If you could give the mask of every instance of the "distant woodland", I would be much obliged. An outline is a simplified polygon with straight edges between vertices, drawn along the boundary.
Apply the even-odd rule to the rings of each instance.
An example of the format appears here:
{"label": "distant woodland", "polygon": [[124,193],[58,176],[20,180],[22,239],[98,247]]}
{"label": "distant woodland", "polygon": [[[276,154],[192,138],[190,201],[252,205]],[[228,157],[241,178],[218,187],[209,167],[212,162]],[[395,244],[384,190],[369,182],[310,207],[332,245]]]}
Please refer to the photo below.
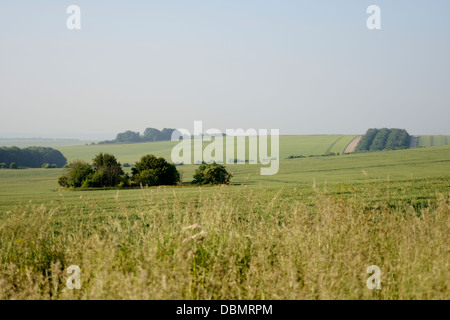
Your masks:
{"label": "distant woodland", "polygon": [[354,152],[374,151],[389,150],[408,148],[410,144],[411,137],[406,130],[402,129],[390,129],[384,128],[382,129],[369,129],[358,144]]}
{"label": "distant woodland", "polygon": [[147,142],[166,141],[170,141],[172,134],[176,129],[165,128],[160,130],[153,128],[147,128],[141,136],[139,132],[130,131],[130,130],[118,134],[114,140],[109,140],[100,142],[97,144],[121,144],[132,143]]}
{"label": "distant woodland", "polygon": [[19,167],[38,168],[44,167],[45,168],[54,168],[63,167],[67,163],[67,159],[63,156],[61,152],[52,148],[40,147],[30,147],[22,149],[15,147],[0,147],[0,168],[9,168],[14,169]]}

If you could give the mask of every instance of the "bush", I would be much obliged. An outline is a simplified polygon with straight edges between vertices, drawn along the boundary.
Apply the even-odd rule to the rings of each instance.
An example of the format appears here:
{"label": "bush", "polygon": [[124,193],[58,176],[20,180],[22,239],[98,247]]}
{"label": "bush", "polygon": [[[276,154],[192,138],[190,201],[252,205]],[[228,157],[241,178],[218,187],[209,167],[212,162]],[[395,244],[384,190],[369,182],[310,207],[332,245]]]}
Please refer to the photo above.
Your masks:
{"label": "bush", "polygon": [[90,179],[94,175],[94,171],[92,167],[86,162],[82,161],[75,161],[68,164],[66,168],[66,171],[64,175],[58,178],[58,184],[63,187],[71,187],[78,188],[82,186],[86,180]]}
{"label": "bush", "polygon": [[135,166],[132,170],[132,180],[134,184],[140,185],[140,184],[149,186],[164,185],[176,185],[180,179],[180,175],[174,164],[169,163],[162,157],[158,158],[153,155],[144,155],[140,161],[136,162]]}
{"label": "bush", "polygon": [[69,179],[67,175],[63,175],[63,176],[58,177],[57,181],[60,186],[65,187],[65,188],[70,187],[69,183]]}
{"label": "bush", "polygon": [[10,169],[17,169],[18,167],[16,163],[15,162],[11,162],[10,165]]}
{"label": "bush", "polygon": [[96,187],[110,187],[117,186],[121,182],[124,175],[121,165],[113,155],[105,153],[106,154],[100,153],[93,160],[93,165],[95,169],[96,173],[95,180],[94,182]]}
{"label": "bush", "polygon": [[229,184],[232,177],[232,174],[228,172],[224,166],[216,163],[210,164],[203,164],[199,166],[195,173],[193,183],[194,184],[202,185],[207,184],[214,184],[212,185],[221,184]]}
{"label": "bush", "polygon": [[44,163],[42,166],[42,168],[49,169],[57,168],[57,165],[55,164]]}

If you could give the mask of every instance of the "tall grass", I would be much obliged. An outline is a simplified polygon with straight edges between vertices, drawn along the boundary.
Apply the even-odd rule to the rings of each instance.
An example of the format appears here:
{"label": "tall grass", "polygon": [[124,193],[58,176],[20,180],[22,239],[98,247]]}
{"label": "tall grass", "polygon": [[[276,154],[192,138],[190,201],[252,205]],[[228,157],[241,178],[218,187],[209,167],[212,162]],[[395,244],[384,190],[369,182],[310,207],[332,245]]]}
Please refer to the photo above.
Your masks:
{"label": "tall grass", "polygon": [[[319,191],[310,197],[299,193],[285,197],[285,189],[269,196],[262,190],[239,187],[221,187],[214,193],[203,193],[201,188],[192,199],[178,198],[175,190],[167,189],[143,190],[140,205],[131,209],[120,200],[120,193],[115,197],[116,209],[112,212],[97,210],[94,202],[86,206],[86,200],[80,198],[80,207],[67,210],[30,205],[16,208],[1,217],[0,224],[0,299],[449,299],[449,245],[450,205],[448,197],[439,194],[435,205],[419,210],[411,206],[397,207],[367,205],[357,195],[341,198]],[[66,287],[68,265],[78,265],[81,269],[82,286],[80,290],[71,290]],[[381,267],[381,290],[369,290],[365,284],[369,275],[365,271],[370,264]]]}

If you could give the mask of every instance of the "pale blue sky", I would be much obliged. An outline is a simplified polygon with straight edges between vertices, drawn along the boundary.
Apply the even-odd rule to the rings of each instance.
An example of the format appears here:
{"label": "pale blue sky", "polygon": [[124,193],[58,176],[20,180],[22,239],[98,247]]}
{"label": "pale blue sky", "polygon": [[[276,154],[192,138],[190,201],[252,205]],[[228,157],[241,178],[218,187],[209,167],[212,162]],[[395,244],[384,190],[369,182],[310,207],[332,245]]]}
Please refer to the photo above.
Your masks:
{"label": "pale blue sky", "polygon": [[[362,133],[369,127],[405,127],[411,134],[450,134],[450,0],[414,1],[397,0],[293,1],[280,0],[174,1],[25,1],[0,1],[0,136],[107,137],[128,129],[141,132],[147,127],[167,127],[192,129],[194,120],[202,120],[204,128],[277,128],[283,134]],[[382,29],[370,31],[366,26],[366,8],[372,4],[380,5]],[[82,30],[66,29],[66,8],[73,4],[80,5]]]}

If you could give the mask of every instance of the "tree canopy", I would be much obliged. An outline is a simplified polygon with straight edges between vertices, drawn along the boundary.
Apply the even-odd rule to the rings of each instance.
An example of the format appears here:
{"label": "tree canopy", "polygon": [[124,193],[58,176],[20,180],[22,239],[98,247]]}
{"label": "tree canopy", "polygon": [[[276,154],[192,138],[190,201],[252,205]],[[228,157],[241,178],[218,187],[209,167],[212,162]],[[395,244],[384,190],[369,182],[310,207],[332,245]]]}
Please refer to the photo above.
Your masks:
{"label": "tree canopy", "polygon": [[215,163],[210,164],[203,164],[198,167],[195,173],[193,182],[191,183],[200,185],[209,184],[214,184],[212,185],[221,184],[229,184],[232,178],[232,174],[226,170],[225,166]]}
{"label": "tree canopy", "polygon": [[5,167],[9,167],[14,162],[18,166],[22,167],[37,168],[41,168],[44,164],[48,164],[53,165],[58,167],[62,167],[67,164],[67,159],[63,156],[61,152],[52,148],[42,147],[30,147],[22,149],[15,147],[0,147],[0,163],[4,163]]}
{"label": "tree canopy", "polygon": [[93,163],[92,167],[89,163],[82,161],[73,161],[66,166],[66,171],[62,176],[58,178],[58,182],[62,187],[85,188],[111,187],[127,185],[129,177],[123,173],[123,171],[120,164],[113,155],[100,153],[93,159]]}
{"label": "tree canopy", "polygon": [[132,169],[132,181],[136,184],[141,184],[145,186],[168,185],[173,185],[177,184],[180,180],[180,175],[174,164],[168,163],[165,159],[161,157],[157,158],[156,156],[152,155],[144,155],[135,165]]}
{"label": "tree canopy", "polygon": [[149,142],[166,141],[170,141],[172,134],[176,129],[166,128],[162,129],[161,131],[157,129],[153,128],[146,128],[142,136],[139,132],[130,131],[130,130],[117,134],[116,139],[99,142],[99,144],[110,144],[131,143]]}
{"label": "tree canopy", "polygon": [[405,129],[389,129],[385,128],[379,129],[375,129],[371,128],[373,129],[369,129],[358,144],[355,150],[357,152],[371,151],[390,150],[402,148],[408,148],[410,144],[411,137]]}

